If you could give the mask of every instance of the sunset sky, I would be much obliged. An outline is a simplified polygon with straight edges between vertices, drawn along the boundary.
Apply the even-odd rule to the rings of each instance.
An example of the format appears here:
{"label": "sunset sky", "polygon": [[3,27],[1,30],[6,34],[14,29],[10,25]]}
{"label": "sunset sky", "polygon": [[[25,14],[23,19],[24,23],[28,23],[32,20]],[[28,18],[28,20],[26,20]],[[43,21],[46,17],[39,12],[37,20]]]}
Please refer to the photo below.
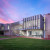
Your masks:
{"label": "sunset sky", "polygon": [[43,14],[50,13],[50,0],[0,0],[0,23],[5,23],[3,24],[7,23],[11,23],[19,21],[21,21],[23,18],[33,16],[39,14]]}

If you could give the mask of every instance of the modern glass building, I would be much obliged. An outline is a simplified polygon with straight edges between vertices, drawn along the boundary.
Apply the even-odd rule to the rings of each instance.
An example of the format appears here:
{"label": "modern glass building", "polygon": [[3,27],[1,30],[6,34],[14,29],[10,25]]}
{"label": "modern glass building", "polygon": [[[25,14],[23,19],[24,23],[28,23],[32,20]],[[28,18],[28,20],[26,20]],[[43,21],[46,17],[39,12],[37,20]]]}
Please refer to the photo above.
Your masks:
{"label": "modern glass building", "polygon": [[[11,24],[2,24],[2,23],[0,23],[0,35],[17,35],[17,34],[21,34],[22,36],[28,36],[28,37],[36,37],[36,38],[39,37],[39,38],[50,38],[50,13],[47,14],[44,14],[44,16],[43,16],[41,14],[40,15],[35,15],[35,16],[28,17],[23,19],[22,22],[20,21],[20,22],[11,23]],[[20,23],[21,22],[21,23]]]}
{"label": "modern glass building", "polygon": [[23,31],[24,33],[23,32],[24,36],[35,37],[43,37],[44,36],[43,32],[44,28],[44,17],[40,14],[41,15],[36,15],[31,17],[25,18],[23,20]]}

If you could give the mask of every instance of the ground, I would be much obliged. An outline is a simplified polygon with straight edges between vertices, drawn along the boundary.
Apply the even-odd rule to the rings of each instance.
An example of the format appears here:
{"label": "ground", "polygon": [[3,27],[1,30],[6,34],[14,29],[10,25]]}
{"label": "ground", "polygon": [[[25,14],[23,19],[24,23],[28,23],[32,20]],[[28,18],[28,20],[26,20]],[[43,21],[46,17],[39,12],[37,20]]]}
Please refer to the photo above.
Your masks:
{"label": "ground", "polygon": [[46,40],[38,39],[24,38],[18,37],[16,38],[8,39],[0,40],[0,50],[50,50],[50,40]]}
{"label": "ground", "polygon": [[8,38],[8,36],[0,36],[0,38]]}

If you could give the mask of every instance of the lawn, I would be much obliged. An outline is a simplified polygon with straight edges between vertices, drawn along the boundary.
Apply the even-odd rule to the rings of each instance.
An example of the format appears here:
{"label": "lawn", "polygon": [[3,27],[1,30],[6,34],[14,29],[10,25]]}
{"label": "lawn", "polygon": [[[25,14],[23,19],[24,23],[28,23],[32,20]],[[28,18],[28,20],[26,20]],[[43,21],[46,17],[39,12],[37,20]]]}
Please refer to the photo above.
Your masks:
{"label": "lawn", "polygon": [[7,36],[0,36],[0,38],[10,38]]}
{"label": "lawn", "polygon": [[46,40],[36,39],[22,38],[18,38],[20,37],[11,39],[0,40],[0,50],[50,50],[50,40]]}

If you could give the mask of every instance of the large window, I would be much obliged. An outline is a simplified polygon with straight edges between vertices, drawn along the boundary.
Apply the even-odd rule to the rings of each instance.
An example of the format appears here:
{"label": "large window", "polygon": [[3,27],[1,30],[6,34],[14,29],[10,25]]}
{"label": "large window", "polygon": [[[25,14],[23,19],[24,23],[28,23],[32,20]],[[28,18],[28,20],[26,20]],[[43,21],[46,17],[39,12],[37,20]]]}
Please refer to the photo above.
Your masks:
{"label": "large window", "polygon": [[36,21],[36,27],[37,25],[37,19]]}
{"label": "large window", "polygon": [[32,21],[32,16],[31,19]]}
{"label": "large window", "polygon": [[34,30],[34,25],[33,28]]}
{"label": "large window", "polygon": [[40,19],[38,19],[38,27],[40,27]]}
{"label": "large window", "polygon": [[27,21],[29,21],[29,18],[27,18]]}
{"label": "large window", "polygon": [[40,15],[38,15],[38,19],[40,19]]}
{"label": "large window", "polygon": [[37,28],[40,29],[40,27]]}
{"label": "large window", "polygon": [[26,18],[25,17],[24,22],[26,22]]}
{"label": "large window", "polygon": [[34,17],[33,15],[33,19],[34,21]]}
{"label": "large window", "polygon": [[37,29],[37,26],[35,26],[35,29]]}
{"label": "large window", "polygon": [[35,19],[34,21],[34,27],[35,25]]}
{"label": "large window", "polygon": [[36,17],[35,15],[35,19],[36,21]]}
{"label": "large window", "polygon": [[4,30],[4,26],[3,25],[2,30]]}
{"label": "large window", "polygon": [[8,28],[9,30],[9,26],[8,24]]}
{"label": "large window", "polygon": [[29,16],[29,20],[30,22],[30,18]]}

